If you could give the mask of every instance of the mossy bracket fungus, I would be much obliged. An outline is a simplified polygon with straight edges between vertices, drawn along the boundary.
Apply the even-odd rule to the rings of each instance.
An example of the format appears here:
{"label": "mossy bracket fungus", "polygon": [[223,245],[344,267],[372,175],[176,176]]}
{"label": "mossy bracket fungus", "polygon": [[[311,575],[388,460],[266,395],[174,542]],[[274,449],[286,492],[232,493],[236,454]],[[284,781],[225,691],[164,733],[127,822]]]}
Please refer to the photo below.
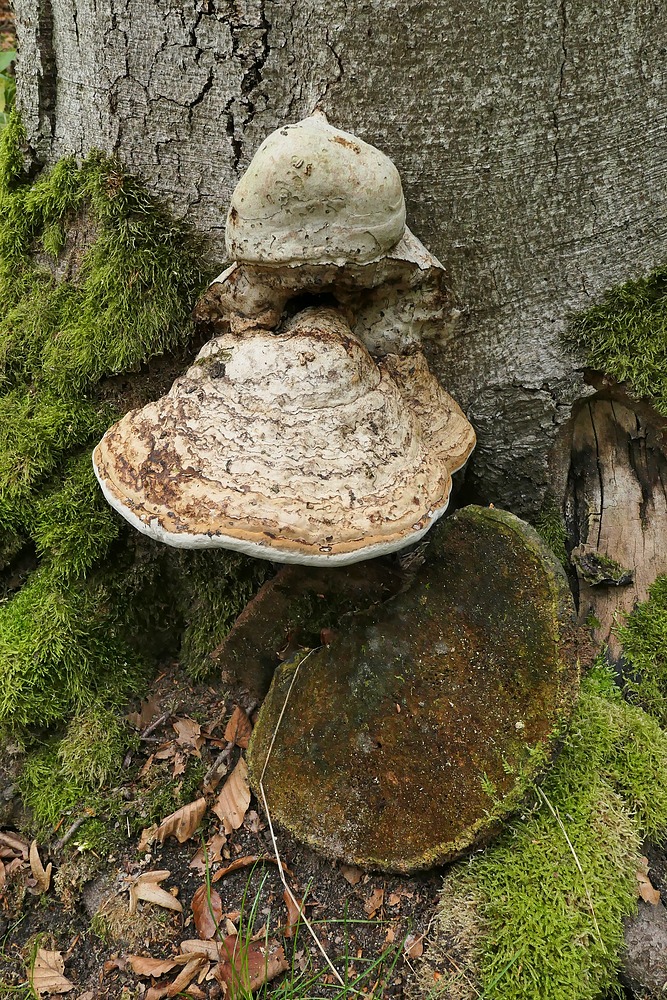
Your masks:
{"label": "mossy bracket fungus", "polygon": [[[449,304],[442,290],[442,267],[405,228],[400,177],[385,155],[314,116],[268,137],[234,192],[228,225],[229,250],[243,256],[210,287],[206,316],[217,334],[164,398],[126,416],[107,432],[94,454],[94,466],[107,501],[140,531],[173,546],[192,548],[225,547],[277,562],[343,565],[392,552],[418,541],[447,508],[452,474],[464,465],[475,444],[475,433],[457,404],[442,390],[416,347],[426,324],[440,321]],[[316,295],[312,306],[298,297]],[[368,232],[376,242],[371,253]]]}

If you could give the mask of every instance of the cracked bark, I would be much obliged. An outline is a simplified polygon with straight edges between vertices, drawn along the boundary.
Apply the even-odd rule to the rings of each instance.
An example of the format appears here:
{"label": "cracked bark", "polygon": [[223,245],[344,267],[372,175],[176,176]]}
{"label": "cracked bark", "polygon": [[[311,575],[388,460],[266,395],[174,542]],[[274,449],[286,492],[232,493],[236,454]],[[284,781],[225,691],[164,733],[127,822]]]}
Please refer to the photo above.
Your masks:
{"label": "cracked bark", "polygon": [[568,464],[549,459],[576,402],[587,393],[577,359],[565,352],[559,339],[569,314],[590,304],[604,289],[645,271],[667,256],[664,86],[667,9],[651,0],[621,0],[603,17],[593,8],[560,0],[511,0],[501,5],[477,5],[468,0],[434,0],[407,5],[399,0],[291,0],[197,0],[189,5],[156,0],[15,0],[21,56],[18,71],[19,101],[36,156],[44,164],[97,147],[115,153],[159,195],[211,237],[220,257],[226,207],[233,187],[261,140],[275,127],[309,114],[318,103],[334,123],[378,145],[395,160],[403,179],[411,228],[445,263],[462,314],[458,329],[445,343],[429,346],[431,364],[474,422],[480,439],[469,477],[478,498],[531,515],[547,487],[562,493]]}

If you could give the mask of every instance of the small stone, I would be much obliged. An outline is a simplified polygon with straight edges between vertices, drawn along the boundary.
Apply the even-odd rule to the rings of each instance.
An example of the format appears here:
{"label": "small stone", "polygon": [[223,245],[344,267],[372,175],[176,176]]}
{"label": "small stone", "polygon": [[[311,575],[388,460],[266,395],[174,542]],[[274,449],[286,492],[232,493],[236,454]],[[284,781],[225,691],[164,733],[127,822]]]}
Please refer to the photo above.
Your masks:
{"label": "small stone", "polygon": [[664,997],[667,986],[667,910],[663,904],[652,905],[639,900],[637,913],[625,923],[625,949],[622,978],[636,1000],[648,1000],[655,997]]}
{"label": "small stone", "polygon": [[497,834],[503,818],[519,806],[528,781],[542,768],[571,709],[578,686],[577,658],[564,653],[574,617],[572,600],[563,571],[530,526],[505,511],[468,506],[435,528],[425,561],[411,587],[380,606],[348,618],[331,644],[303,658],[281,722],[277,725],[299,659],[280,665],[259,715],[249,749],[250,777],[256,791],[273,736],[277,735],[263,782],[272,818],[325,856],[367,869],[408,872],[448,861]]}

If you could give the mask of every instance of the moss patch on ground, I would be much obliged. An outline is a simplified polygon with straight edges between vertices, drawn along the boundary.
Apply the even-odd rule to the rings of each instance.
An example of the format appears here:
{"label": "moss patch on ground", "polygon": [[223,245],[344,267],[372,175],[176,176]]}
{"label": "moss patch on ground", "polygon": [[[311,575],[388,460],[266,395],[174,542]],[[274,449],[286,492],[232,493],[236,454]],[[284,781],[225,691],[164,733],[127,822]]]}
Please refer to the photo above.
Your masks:
{"label": "moss patch on ground", "polygon": [[603,372],[628,385],[633,395],[649,400],[658,412],[667,417],[667,270],[661,267],[645,277],[631,281],[609,291],[600,303],[576,318],[569,329],[568,338],[584,351],[588,366]]}
{"label": "moss patch on ground", "polygon": [[534,789],[533,806],[505,834],[498,844],[467,864],[458,866],[445,879],[436,938],[423,979],[427,996],[461,1000],[480,995],[495,1000],[594,1000],[615,986],[623,935],[623,917],[633,912],[637,897],[636,884],[641,839],[661,834],[667,825],[667,735],[649,715],[623,701],[606,669],[598,666],[583,684],[582,693],[563,751],[541,788]]}
{"label": "moss patch on ground", "polygon": [[627,664],[624,674],[625,686],[629,696],[659,721],[662,726],[667,727],[667,576],[663,575],[657,578],[650,588],[647,600],[636,606],[623,625],[617,628],[616,632],[623,648],[623,654]]}

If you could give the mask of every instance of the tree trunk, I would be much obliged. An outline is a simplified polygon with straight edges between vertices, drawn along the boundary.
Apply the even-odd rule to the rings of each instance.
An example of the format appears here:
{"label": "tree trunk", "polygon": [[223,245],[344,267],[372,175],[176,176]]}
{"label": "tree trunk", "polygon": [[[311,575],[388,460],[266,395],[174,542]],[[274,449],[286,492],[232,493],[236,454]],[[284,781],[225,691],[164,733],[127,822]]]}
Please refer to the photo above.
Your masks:
{"label": "tree trunk", "polygon": [[231,191],[261,140],[273,129],[321,107],[335,125],[349,129],[389,153],[402,173],[410,227],[445,264],[462,314],[449,342],[429,348],[434,369],[474,422],[480,443],[470,471],[477,497],[531,515],[547,487],[562,493],[568,468],[548,457],[576,402],[587,394],[578,360],[564,350],[560,338],[570,313],[586,307],[606,288],[645,271],[667,256],[664,78],[667,8],[651,0],[622,0],[607,9],[568,0],[514,0],[485,6],[466,0],[359,0],[351,5],[342,0],[198,0],[193,4],[138,0],[15,0],[20,52],[18,75],[19,103],[37,159],[46,165],[67,154],[83,155],[93,147],[115,153],[159,195],[211,237],[221,260],[225,213]]}

